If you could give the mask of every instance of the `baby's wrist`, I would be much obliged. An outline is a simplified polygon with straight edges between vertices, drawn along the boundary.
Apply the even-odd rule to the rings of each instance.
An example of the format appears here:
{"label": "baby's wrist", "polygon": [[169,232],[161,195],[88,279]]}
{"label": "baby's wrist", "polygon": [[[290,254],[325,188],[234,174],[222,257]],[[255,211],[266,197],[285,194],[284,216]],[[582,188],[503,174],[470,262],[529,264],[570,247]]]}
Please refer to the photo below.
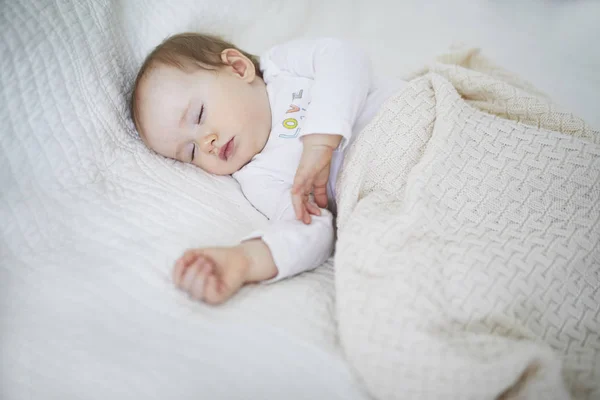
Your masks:
{"label": "baby's wrist", "polygon": [[331,148],[335,150],[339,145],[342,139],[342,135],[336,134],[310,134],[302,137],[303,145],[306,146],[326,146]]}
{"label": "baby's wrist", "polygon": [[268,247],[263,241],[262,239],[254,239],[245,241],[237,246],[242,253],[246,261],[244,273],[244,283],[254,283],[270,279],[276,276],[278,272],[278,270],[274,263],[271,253]]}

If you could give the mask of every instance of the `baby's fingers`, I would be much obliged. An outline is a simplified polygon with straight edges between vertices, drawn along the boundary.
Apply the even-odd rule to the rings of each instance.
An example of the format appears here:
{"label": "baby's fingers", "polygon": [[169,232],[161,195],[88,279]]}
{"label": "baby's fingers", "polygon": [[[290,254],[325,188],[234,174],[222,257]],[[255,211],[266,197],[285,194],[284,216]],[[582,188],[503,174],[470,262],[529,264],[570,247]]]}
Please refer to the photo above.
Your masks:
{"label": "baby's fingers", "polygon": [[187,267],[191,265],[198,257],[202,256],[201,249],[189,249],[176,261],[174,266],[172,278],[176,286],[180,286],[185,271]]}
{"label": "baby's fingers", "polygon": [[199,273],[201,267],[200,260],[196,260],[194,263],[185,269],[179,285],[176,285],[184,291],[188,292],[192,286],[196,277]]}
{"label": "baby's fingers", "polygon": [[204,297],[205,285],[208,275],[209,277],[213,272],[213,268],[212,263],[208,262],[204,262],[201,266],[193,282],[190,287],[189,292],[190,296],[197,300],[203,301]]}
{"label": "baby's fingers", "polygon": [[297,195],[303,198],[312,192],[314,177],[310,175],[308,171],[298,171],[296,177],[295,177],[293,186],[291,191],[293,195]]}
{"label": "baby's fingers", "polygon": [[292,192],[292,202],[295,214],[297,219],[303,221],[305,218],[305,210],[303,198],[303,194],[301,193],[296,193]]}
{"label": "baby's fingers", "polygon": [[308,212],[308,213],[313,215],[320,216],[321,214],[321,210],[317,205],[310,201],[309,200],[306,204],[306,209]]}
{"label": "baby's fingers", "polygon": [[327,182],[324,183],[326,184],[321,185],[317,185],[315,182],[315,186],[313,190],[313,194],[315,202],[318,206],[323,208],[327,207],[328,203],[327,192]]}
{"label": "baby's fingers", "polygon": [[310,186],[310,174],[308,170],[301,164],[298,168],[295,175],[292,187],[292,193],[301,194],[306,191],[307,186]]}
{"label": "baby's fingers", "polygon": [[173,281],[176,286],[179,287],[183,274],[185,267],[183,263],[179,259],[175,264],[173,271],[172,276]]}
{"label": "baby's fingers", "polygon": [[207,276],[205,287],[204,298],[204,302],[214,305],[221,304],[227,300],[236,292],[240,289],[242,282],[236,274],[230,274],[225,276],[215,273]]}
{"label": "baby's fingers", "polygon": [[304,205],[303,210],[302,222],[307,225],[311,223],[311,214],[312,213],[308,212],[308,207],[307,207],[309,203],[307,200],[305,203],[305,207]]}
{"label": "baby's fingers", "polygon": [[229,298],[225,290],[223,283],[215,274],[210,274],[212,275],[207,276],[205,285],[204,290],[204,296],[203,298],[205,302],[214,305],[219,304],[223,302]]}

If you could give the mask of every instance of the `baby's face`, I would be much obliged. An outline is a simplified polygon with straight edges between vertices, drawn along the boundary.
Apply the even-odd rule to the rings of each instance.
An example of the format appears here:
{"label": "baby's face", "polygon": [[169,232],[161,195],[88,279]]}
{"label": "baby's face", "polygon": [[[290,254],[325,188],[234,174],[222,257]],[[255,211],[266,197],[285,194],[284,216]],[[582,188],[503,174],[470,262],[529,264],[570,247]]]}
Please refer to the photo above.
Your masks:
{"label": "baby's face", "polygon": [[196,165],[208,172],[219,175],[232,174],[240,169],[262,150],[268,139],[271,127],[271,112],[264,83],[259,77],[250,78],[240,75],[233,67],[223,67],[216,72],[199,69],[193,72],[186,72],[174,67],[160,65],[149,70],[140,84],[138,91],[138,127],[146,144],[155,151],[164,156]]}

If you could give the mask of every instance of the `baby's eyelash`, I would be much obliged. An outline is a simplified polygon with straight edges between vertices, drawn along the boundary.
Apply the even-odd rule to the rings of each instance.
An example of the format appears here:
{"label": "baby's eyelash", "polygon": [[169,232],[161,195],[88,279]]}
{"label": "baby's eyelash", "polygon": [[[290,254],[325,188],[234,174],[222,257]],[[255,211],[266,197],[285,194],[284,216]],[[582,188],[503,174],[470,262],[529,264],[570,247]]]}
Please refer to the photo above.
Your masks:
{"label": "baby's eyelash", "polygon": [[203,114],[204,106],[203,104],[202,106],[199,114],[197,123],[200,124]]}
{"label": "baby's eyelash", "polygon": [[196,145],[194,142],[192,151],[191,155],[191,159],[190,162],[193,162],[195,158]]}

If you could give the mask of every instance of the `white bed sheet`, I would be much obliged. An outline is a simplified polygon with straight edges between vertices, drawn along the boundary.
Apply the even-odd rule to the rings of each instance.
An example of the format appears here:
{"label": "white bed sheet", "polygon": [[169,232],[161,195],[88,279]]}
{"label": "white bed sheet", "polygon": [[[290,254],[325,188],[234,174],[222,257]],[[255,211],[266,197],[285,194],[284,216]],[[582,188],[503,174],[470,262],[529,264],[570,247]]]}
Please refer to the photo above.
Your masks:
{"label": "white bed sheet", "polygon": [[[4,399],[205,398],[294,398],[362,399],[367,397],[345,363],[336,339],[331,265],[297,278],[266,287],[249,287],[224,307],[212,308],[195,303],[173,289],[169,277],[172,260],[186,247],[231,243],[266,221],[244,199],[232,179],[211,177],[195,169],[153,155],[134,136],[127,113],[126,96],[136,69],[145,53],[166,35],[191,28],[219,32],[257,54],[277,42],[299,36],[334,35],[356,40],[370,50],[377,72],[401,76],[456,41],[483,46],[486,52],[598,126],[596,111],[600,54],[590,46],[590,38],[600,37],[600,27],[594,27],[600,6],[591,2],[531,2],[525,7],[518,2],[470,1],[445,2],[389,1],[182,1],[168,3],[156,0],[52,2],[43,0],[1,1],[0,30],[1,133],[0,138],[0,398]],[[542,63],[545,75],[532,75]],[[514,38],[523,39],[515,49]]]}

